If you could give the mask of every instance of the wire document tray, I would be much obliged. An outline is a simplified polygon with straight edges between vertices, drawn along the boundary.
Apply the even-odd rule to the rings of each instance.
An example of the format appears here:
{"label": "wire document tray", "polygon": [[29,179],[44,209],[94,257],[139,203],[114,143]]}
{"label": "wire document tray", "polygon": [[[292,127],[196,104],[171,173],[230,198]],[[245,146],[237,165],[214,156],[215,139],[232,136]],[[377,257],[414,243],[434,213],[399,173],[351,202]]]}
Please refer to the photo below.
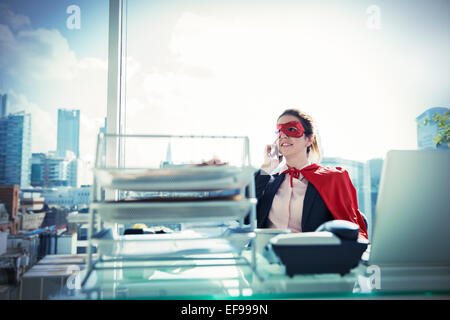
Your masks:
{"label": "wire document tray", "polygon": [[228,230],[224,233],[216,236],[204,235],[188,230],[173,234],[122,235],[114,239],[110,229],[97,235],[92,238],[92,242],[98,249],[100,254],[107,257],[120,257],[135,258],[148,257],[163,258],[167,256],[182,258],[189,255],[196,255],[220,253],[240,253],[249,243],[254,236],[252,233],[235,233]]}
{"label": "wire document tray", "polygon": [[[208,136],[136,135],[117,135],[100,133],[98,137],[96,158],[89,216],[87,269],[83,284],[87,282],[93,271],[102,269],[106,262],[133,261],[133,265],[140,262],[146,267],[158,268],[158,261],[171,261],[174,268],[194,258],[204,262],[204,266],[215,266],[224,254],[230,254],[236,265],[247,265],[257,274],[254,242],[256,223],[256,202],[254,180],[255,169],[250,164],[248,137]],[[135,224],[166,225],[180,224],[180,230],[159,234],[124,234],[124,230]],[[244,250],[251,250],[250,259],[242,255]],[[206,161],[213,158],[227,162],[215,161],[212,165]],[[118,268],[126,268],[124,263],[113,263]]]}
{"label": "wire document tray", "polygon": [[99,169],[94,171],[100,184],[107,188],[123,190],[152,191],[169,191],[173,190],[182,191],[192,191],[211,190],[234,189],[244,187],[253,176],[254,170],[249,167],[244,168],[234,167],[222,167],[204,166],[200,167],[186,166],[187,167],[154,169],[142,170],[143,169],[113,170]]}
{"label": "wire document tray", "polygon": [[209,201],[156,202],[102,203],[92,204],[93,209],[98,210],[103,221],[108,222],[115,222],[123,224],[134,223],[161,223],[168,224],[198,221],[196,222],[215,221],[220,219],[237,220],[245,218],[255,201],[254,199],[247,199],[243,200]]}

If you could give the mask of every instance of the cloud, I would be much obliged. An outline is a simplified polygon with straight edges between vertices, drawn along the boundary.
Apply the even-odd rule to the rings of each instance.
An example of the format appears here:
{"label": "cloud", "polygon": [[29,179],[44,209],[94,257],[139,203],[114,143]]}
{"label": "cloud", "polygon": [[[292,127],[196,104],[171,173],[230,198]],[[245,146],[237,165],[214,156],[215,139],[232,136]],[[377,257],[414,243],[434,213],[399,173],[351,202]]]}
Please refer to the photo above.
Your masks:
{"label": "cloud", "polygon": [[69,80],[75,79],[78,73],[87,71],[85,69],[99,68],[106,69],[105,63],[98,62],[93,58],[87,58],[84,60],[78,60],[74,51],[70,49],[69,43],[61,34],[58,30],[54,29],[50,30],[46,29],[26,30],[22,30],[14,34],[8,26],[2,25],[0,31],[4,34],[0,38],[0,48],[4,62],[3,66],[5,73],[15,77],[23,77],[22,82],[27,83],[35,81],[50,80],[50,81]]}
{"label": "cloud", "polygon": [[0,42],[4,48],[7,48],[7,46],[11,46],[15,45],[15,40],[14,36],[12,32],[8,26],[3,24],[0,24]]}
{"label": "cloud", "polygon": [[0,29],[0,90],[10,93],[15,102],[10,109],[23,110],[32,114],[32,146],[33,152],[45,152],[56,149],[57,108],[79,109],[81,114],[80,129],[80,154],[91,159],[95,150],[96,139],[91,138],[96,136],[99,128],[103,126],[106,115],[107,81],[107,60],[94,57],[87,57],[79,59],[66,38],[57,29],[31,28],[29,18],[20,15],[16,15],[2,4],[2,11]]}
{"label": "cloud", "polygon": [[20,14],[16,14],[10,9],[8,5],[0,3],[0,24],[2,24],[10,26],[15,30],[17,30],[21,28],[26,27],[31,25],[30,19],[26,16]]}
{"label": "cloud", "polygon": [[77,61],[74,52],[70,50],[66,39],[56,30],[39,29],[30,31],[22,31],[17,35],[18,49],[20,53],[20,60],[18,61],[21,65],[22,72],[26,72],[31,76],[33,80],[58,80],[73,79]]}
{"label": "cloud", "polygon": [[6,25],[0,24],[0,76],[6,74],[6,70],[12,71],[9,67],[12,62],[12,58],[16,52],[16,46],[17,46],[15,38],[10,28]]}
{"label": "cloud", "polygon": [[[329,10],[311,12],[307,10],[278,17],[272,14],[242,12],[240,16],[230,12],[182,12],[173,26],[168,48],[162,48],[169,60],[156,64],[140,59],[140,76],[134,75],[139,82],[129,81],[128,95],[133,98],[129,113],[129,127],[140,131],[151,130],[167,132],[169,122],[175,131],[186,127],[190,132],[212,134],[249,134],[258,157],[265,143],[273,141],[270,126],[284,107],[298,107],[311,114],[320,124],[326,155],[342,155],[363,159],[373,155],[382,156],[387,149],[402,146],[415,147],[415,127],[412,115],[424,108],[423,81],[421,74],[435,79],[436,67],[432,68],[426,52],[417,52],[409,45],[407,57],[399,44],[392,45],[386,39],[406,40],[392,33],[368,34],[363,26],[355,28],[355,16],[345,19]],[[441,80],[430,82],[428,90],[438,96],[438,89],[449,82],[446,74]],[[410,96],[411,88],[417,88],[421,97]],[[150,44],[142,44],[144,52],[156,49]],[[206,77],[190,70],[205,70]],[[138,113],[131,112],[132,107],[140,108]],[[355,149],[354,145],[371,147]],[[446,61],[439,58],[436,63]],[[385,128],[380,131],[381,122]]]}

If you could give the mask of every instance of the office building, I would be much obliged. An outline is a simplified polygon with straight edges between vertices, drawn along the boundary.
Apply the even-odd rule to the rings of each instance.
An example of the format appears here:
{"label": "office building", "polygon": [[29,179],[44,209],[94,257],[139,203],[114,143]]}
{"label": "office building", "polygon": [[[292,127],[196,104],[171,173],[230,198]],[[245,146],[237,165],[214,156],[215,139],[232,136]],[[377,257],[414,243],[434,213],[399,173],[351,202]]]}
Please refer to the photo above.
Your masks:
{"label": "office building", "polygon": [[31,186],[36,187],[44,187],[45,185],[45,178],[48,174],[46,172],[46,165],[45,167],[46,161],[46,155],[43,153],[34,153],[32,154],[31,163],[31,179],[30,177],[31,182]]}
{"label": "office building", "polygon": [[47,173],[46,180],[46,187],[52,187],[69,186],[70,178],[70,158],[63,157],[56,154],[49,153],[45,163]]}
{"label": "office building", "polygon": [[7,94],[2,94],[4,95],[0,95],[0,118],[6,117],[7,111]]}
{"label": "office building", "polygon": [[75,155],[70,151],[66,151],[65,156],[60,156],[54,152],[50,152],[46,154],[40,153],[35,153],[32,155],[31,176],[31,185],[34,187],[44,187],[48,188],[59,187],[78,187],[81,183],[80,176],[82,172],[81,160],[75,158]]}
{"label": "office building", "polygon": [[435,108],[431,108],[427,110],[420,115],[416,118],[417,128],[417,143],[419,149],[449,149],[448,144],[442,144],[436,147],[436,143],[432,140],[439,134],[439,128],[437,123],[431,121],[427,124],[424,124],[425,119],[432,119],[434,114],[444,115],[445,112],[449,112],[450,110],[449,108],[443,108],[437,107]]}
{"label": "office building", "polygon": [[21,188],[30,186],[31,161],[31,115],[22,112],[15,114],[11,114],[0,119],[0,184],[18,184]]}
{"label": "office building", "polygon": [[58,109],[57,137],[57,155],[64,157],[67,151],[71,151],[75,154],[76,158],[79,158],[79,142],[80,120],[80,110],[74,110]]}
{"label": "office building", "polygon": [[70,177],[68,185],[75,188],[79,188],[83,185],[91,185],[92,181],[91,173],[87,162],[81,159],[72,159],[69,164],[69,175]]}
{"label": "office building", "polygon": [[83,187],[77,188],[67,187],[54,189],[52,190],[48,189],[43,192],[41,196],[45,199],[45,204],[52,205],[57,205],[70,208],[74,206],[87,205],[90,203],[91,186],[83,186]]}

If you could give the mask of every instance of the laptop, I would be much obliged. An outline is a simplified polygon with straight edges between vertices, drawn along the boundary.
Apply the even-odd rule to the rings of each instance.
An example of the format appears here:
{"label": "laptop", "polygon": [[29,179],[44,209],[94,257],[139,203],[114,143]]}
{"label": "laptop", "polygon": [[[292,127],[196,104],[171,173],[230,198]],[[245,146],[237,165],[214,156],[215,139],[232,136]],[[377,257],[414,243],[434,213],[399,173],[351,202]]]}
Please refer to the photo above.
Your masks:
{"label": "laptop", "polygon": [[[373,233],[368,264],[380,267],[382,275],[392,275],[391,280],[395,280],[397,288],[404,288],[406,283],[416,276],[428,277],[423,285],[428,286],[440,283],[440,287],[450,290],[450,150],[394,150],[388,152],[382,170],[379,193],[375,213]],[[402,284],[398,282],[402,276],[404,280]],[[434,277],[430,281],[430,274]]]}

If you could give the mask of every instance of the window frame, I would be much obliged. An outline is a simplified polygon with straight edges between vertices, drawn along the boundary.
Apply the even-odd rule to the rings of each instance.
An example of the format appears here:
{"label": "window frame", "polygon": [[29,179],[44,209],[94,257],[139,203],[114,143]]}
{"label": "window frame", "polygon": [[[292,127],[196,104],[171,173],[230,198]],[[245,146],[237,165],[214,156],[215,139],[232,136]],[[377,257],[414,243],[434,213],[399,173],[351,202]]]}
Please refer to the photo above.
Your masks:
{"label": "window frame", "polygon": [[[109,0],[109,23],[108,46],[108,69],[107,92],[107,115],[106,134],[125,134],[126,114],[126,28],[127,0]],[[112,139],[107,139],[106,156],[106,163],[108,167],[122,167],[124,156],[124,145],[123,141],[117,142]]]}

